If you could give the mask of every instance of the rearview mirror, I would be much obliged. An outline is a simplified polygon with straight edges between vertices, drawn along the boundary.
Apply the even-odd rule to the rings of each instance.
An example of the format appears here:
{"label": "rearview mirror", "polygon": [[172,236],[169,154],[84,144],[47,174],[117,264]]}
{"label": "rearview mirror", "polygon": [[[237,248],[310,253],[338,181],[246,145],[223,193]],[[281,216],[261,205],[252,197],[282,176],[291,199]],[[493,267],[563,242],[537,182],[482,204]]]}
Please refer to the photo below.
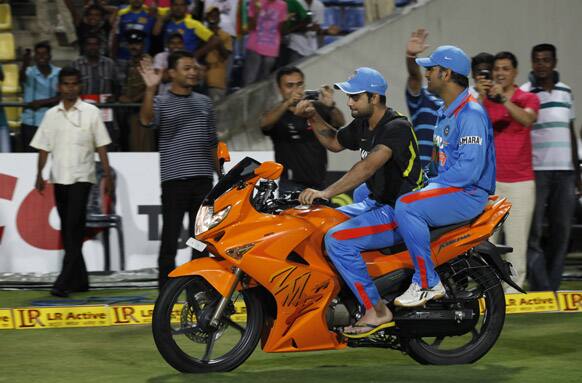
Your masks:
{"label": "rearview mirror", "polygon": [[261,164],[257,169],[255,169],[254,173],[264,179],[270,180],[274,180],[278,179],[281,175],[283,170],[283,165],[272,161],[266,161]]}
{"label": "rearview mirror", "polygon": [[227,145],[223,142],[219,142],[217,146],[217,156],[219,164],[220,169],[220,173],[219,175],[221,178],[224,174],[224,163],[230,161],[230,154]]}
{"label": "rearview mirror", "polygon": [[225,162],[229,162],[230,160],[230,154],[227,145],[223,142],[219,142],[217,148],[217,156],[222,165]]}

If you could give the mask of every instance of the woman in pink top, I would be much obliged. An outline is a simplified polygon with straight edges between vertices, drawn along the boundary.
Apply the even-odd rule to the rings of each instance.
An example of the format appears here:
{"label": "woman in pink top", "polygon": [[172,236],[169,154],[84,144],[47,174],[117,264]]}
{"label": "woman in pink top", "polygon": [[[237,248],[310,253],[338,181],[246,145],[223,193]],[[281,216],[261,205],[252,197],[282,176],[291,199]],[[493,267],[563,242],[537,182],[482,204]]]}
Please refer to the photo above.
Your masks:
{"label": "woman in pink top", "polygon": [[270,73],[279,54],[282,34],[282,28],[288,14],[286,1],[281,0],[252,0],[249,4],[249,33],[247,42],[245,63],[243,77],[244,86],[266,78]]}

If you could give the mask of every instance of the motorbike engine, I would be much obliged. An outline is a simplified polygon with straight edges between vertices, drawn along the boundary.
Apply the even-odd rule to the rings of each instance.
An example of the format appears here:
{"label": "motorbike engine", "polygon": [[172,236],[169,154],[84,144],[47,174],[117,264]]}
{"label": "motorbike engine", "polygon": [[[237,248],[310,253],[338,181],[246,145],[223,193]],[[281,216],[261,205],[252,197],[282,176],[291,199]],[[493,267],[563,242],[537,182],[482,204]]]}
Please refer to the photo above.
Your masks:
{"label": "motorbike engine", "polygon": [[326,318],[327,322],[329,328],[338,327],[344,327],[350,325],[350,313],[347,307],[336,298],[332,300],[332,301],[328,307],[326,314]]}

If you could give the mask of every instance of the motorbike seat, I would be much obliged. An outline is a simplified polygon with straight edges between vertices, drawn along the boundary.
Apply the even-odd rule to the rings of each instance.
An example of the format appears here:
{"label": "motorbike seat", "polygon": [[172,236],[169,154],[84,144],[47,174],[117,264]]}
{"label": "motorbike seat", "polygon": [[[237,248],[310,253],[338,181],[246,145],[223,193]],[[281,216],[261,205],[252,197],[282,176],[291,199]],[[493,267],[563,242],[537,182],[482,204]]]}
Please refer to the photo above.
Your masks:
{"label": "motorbike seat", "polygon": [[[457,223],[451,225],[436,227],[430,227],[430,241],[432,242],[437,239],[441,236],[447,233],[463,226],[471,224],[477,218]],[[394,254],[408,250],[405,244],[403,241],[388,247],[377,250],[383,254],[388,255]]]}

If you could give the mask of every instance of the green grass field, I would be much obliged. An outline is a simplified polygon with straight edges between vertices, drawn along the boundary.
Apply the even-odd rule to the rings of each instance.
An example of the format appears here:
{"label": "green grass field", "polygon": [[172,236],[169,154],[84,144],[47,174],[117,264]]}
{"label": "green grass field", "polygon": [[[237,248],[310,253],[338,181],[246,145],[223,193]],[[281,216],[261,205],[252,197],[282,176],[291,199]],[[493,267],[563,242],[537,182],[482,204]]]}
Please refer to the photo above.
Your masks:
{"label": "green grass field", "polygon": [[[294,382],[408,382],[412,381],[435,382],[560,382],[580,382],[582,378],[582,314],[522,314],[508,316],[504,329],[498,342],[488,355],[474,365],[440,367],[419,365],[407,356],[395,351],[376,349],[350,349],[346,350],[289,354],[267,354],[258,349],[245,364],[231,373],[203,375],[182,375],[165,363],[155,348],[149,326],[131,326],[71,329],[0,330],[0,382],[147,382],[152,383],[175,382],[267,382],[271,383]],[[48,299],[46,292],[32,291],[0,291],[0,308],[25,306],[35,299]],[[108,291],[78,294],[79,297],[101,295],[143,295],[155,298],[155,291],[131,290]],[[569,284],[562,288],[581,288],[580,284]]]}

